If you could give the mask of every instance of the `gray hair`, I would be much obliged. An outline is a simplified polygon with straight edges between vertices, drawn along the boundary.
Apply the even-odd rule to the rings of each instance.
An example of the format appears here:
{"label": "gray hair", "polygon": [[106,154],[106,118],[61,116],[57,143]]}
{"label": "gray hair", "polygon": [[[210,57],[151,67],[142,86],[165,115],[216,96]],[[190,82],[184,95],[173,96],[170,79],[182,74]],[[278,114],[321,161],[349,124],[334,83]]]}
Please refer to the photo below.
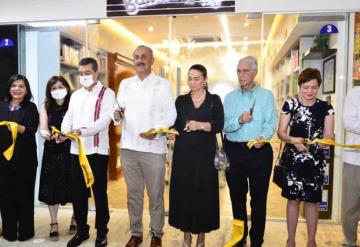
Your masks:
{"label": "gray hair", "polygon": [[134,56],[135,51],[141,48],[149,49],[147,50],[149,51],[151,56],[153,57],[153,50],[149,47],[145,45],[141,45],[137,46],[133,53]]}
{"label": "gray hair", "polygon": [[257,59],[253,56],[246,56],[242,58],[241,58],[238,63],[243,62],[245,62],[251,64],[252,68],[256,70],[256,72],[258,68]]}

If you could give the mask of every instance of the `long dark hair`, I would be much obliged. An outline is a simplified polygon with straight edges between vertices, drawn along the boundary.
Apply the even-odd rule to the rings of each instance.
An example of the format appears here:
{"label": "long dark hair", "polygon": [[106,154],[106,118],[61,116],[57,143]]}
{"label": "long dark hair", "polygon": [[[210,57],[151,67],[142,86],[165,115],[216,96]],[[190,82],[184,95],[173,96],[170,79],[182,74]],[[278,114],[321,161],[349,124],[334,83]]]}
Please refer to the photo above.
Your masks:
{"label": "long dark hair", "polygon": [[28,103],[32,100],[33,97],[28,79],[27,80],[26,76],[18,74],[14,74],[16,75],[11,76],[8,81],[5,88],[5,96],[4,100],[5,102],[9,102],[12,101],[12,97],[10,93],[10,90],[13,83],[18,80],[22,80],[24,83],[27,91],[21,103],[21,105],[24,105]]}
{"label": "long dark hair", "polygon": [[62,84],[67,90],[67,94],[65,97],[63,105],[65,108],[66,110],[68,107],[69,101],[72,93],[70,85],[64,77],[60,76],[53,76],[47,81],[46,91],[45,108],[47,112],[51,111],[57,104],[54,98],[52,97],[51,92],[51,87],[58,81],[60,81]]}

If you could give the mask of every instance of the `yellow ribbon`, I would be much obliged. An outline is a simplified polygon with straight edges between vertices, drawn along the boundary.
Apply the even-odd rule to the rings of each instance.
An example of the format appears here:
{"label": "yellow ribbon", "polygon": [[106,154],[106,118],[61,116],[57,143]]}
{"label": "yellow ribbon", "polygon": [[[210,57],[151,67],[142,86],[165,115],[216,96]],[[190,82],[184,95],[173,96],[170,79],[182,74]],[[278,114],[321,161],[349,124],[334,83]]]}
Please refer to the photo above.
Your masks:
{"label": "yellow ribbon", "polygon": [[179,132],[173,129],[170,130],[170,129],[163,127],[159,127],[161,128],[157,128],[157,129],[145,132],[142,133],[145,134],[172,134],[179,135]]}
{"label": "yellow ribbon", "polygon": [[10,126],[12,138],[12,143],[8,149],[3,152],[4,157],[9,161],[12,158],[15,147],[16,140],[19,126],[17,123],[9,121],[1,121],[0,124],[0,126],[4,126],[5,125],[9,128]]}
{"label": "yellow ribbon", "polygon": [[78,144],[79,154],[79,161],[82,171],[86,186],[88,188],[92,186],[94,182],[94,177],[88,160],[86,154],[85,149],[81,141],[80,137],[77,133],[73,131],[65,133],[60,131],[55,127],[51,125],[52,134],[57,135],[61,135],[65,136],[74,141]]}
{"label": "yellow ribbon", "polygon": [[[359,149],[360,151],[360,144],[343,144],[335,142],[334,140],[316,138],[310,141],[304,141],[301,143],[308,145],[319,143],[327,145],[329,145],[343,147],[355,149]],[[271,140],[252,140],[247,143],[247,147],[250,149],[257,143],[261,143],[259,142],[266,143],[281,143],[281,141]]]}

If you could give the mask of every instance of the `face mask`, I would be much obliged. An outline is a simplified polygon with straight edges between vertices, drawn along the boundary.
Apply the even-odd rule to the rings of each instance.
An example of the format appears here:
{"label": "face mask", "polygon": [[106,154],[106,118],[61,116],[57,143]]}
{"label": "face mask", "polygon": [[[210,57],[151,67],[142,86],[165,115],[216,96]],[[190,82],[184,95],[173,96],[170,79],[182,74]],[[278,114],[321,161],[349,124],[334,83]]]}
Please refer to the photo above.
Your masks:
{"label": "face mask", "polygon": [[67,89],[65,88],[61,89],[58,89],[51,91],[51,94],[53,98],[59,100],[65,98],[65,97],[67,94]]}
{"label": "face mask", "polygon": [[88,75],[86,76],[80,76],[80,84],[86,88],[93,84],[94,82],[92,75]]}

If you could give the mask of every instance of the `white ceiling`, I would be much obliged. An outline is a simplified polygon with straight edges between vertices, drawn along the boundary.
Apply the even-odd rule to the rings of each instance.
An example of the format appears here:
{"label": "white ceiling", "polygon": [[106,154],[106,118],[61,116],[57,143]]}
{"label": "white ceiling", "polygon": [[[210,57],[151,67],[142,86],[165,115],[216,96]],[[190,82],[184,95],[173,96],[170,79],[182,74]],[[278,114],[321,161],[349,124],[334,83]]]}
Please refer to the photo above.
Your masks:
{"label": "white ceiling", "polygon": [[[261,40],[266,41],[270,29],[275,15],[264,15],[262,19],[248,19],[245,14],[229,14],[225,15],[210,15],[188,16],[164,17],[138,17],[119,19],[113,19],[151,46],[167,54],[171,53],[171,57],[174,59],[184,72],[182,78],[186,78],[186,71],[192,64],[197,63],[203,64],[208,68],[210,81],[230,81],[235,83],[236,77],[235,68],[237,60],[242,56],[251,55],[259,57],[261,52]],[[191,42],[194,38],[199,39],[206,39],[221,40],[217,42]],[[168,41],[170,38],[174,45],[169,50]],[[224,18],[228,23],[224,24]],[[229,51],[234,55],[228,55]],[[149,31],[150,25],[153,30]],[[228,35],[225,33],[228,28]]]}

